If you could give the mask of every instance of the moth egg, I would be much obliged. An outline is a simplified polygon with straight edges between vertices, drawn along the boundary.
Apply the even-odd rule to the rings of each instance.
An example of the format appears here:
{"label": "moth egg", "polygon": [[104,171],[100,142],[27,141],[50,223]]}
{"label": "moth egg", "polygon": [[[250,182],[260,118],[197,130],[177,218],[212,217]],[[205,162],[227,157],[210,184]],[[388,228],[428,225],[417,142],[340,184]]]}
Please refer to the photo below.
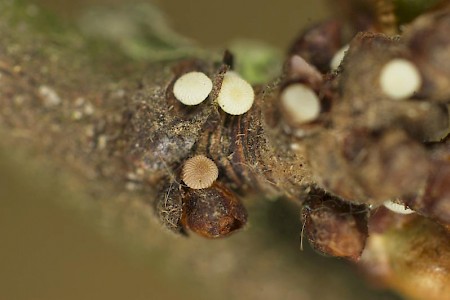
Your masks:
{"label": "moth egg", "polygon": [[231,115],[240,115],[246,113],[252,106],[255,98],[254,91],[252,87],[248,82],[243,79],[236,73],[232,71],[228,71],[224,76],[221,88],[217,98],[217,101],[220,107],[227,113]]}
{"label": "moth egg", "polygon": [[345,56],[345,55],[349,48],[349,45],[346,45],[336,52],[332,59],[330,63],[330,69],[333,70],[337,70],[340,65]]}
{"label": "moth egg", "polygon": [[410,209],[405,207],[405,205],[399,204],[392,201],[387,201],[382,204],[386,207],[386,208],[396,213],[401,214],[410,214],[414,213],[414,211]]}
{"label": "moth egg", "polygon": [[392,99],[397,100],[407,99],[413,95],[416,91],[420,89],[422,82],[421,76],[416,66],[408,60],[404,59],[394,59],[390,61],[382,68],[379,79],[381,88],[384,94],[385,94]]}
{"label": "moth egg", "polygon": [[290,85],[284,89],[280,96],[282,108],[284,113],[288,118],[288,123],[301,124],[307,123],[313,121],[318,118],[321,108],[319,99],[315,92],[310,88],[306,85],[297,83]]}
{"label": "moth egg", "polygon": [[213,84],[210,78],[201,72],[190,72],[183,75],[177,79],[173,87],[173,92],[176,98],[182,103],[186,105],[197,105],[204,101],[208,96],[212,90]]}
{"label": "moth egg", "polygon": [[185,184],[190,188],[195,189],[202,189],[210,187],[218,177],[218,168],[216,164],[210,159],[202,155],[197,155],[187,160],[184,165],[182,171],[182,179]]}

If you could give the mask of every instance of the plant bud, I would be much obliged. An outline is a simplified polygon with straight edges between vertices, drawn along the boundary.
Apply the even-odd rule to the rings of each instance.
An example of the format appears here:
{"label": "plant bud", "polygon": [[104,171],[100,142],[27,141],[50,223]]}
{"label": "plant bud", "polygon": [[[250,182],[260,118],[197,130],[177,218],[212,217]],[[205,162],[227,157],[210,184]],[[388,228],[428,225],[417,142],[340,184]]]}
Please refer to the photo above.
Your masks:
{"label": "plant bud", "polygon": [[211,238],[217,238],[226,236],[241,228],[246,224],[247,218],[247,211],[241,202],[234,193],[219,182],[215,182],[211,187],[203,189],[187,189],[183,191],[183,210],[181,222],[183,226],[204,237]]}
{"label": "plant bud", "polygon": [[364,248],[366,239],[368,234],[366,212],[366,207],[362,205],[352,205],[344,202],[334,197],[325,194],[320,196],[314,195],[309,198],[303,206],[302,215],[305,233],[312,247],[319,252],[336,257],[342,257],[354,261],[358,261]]}

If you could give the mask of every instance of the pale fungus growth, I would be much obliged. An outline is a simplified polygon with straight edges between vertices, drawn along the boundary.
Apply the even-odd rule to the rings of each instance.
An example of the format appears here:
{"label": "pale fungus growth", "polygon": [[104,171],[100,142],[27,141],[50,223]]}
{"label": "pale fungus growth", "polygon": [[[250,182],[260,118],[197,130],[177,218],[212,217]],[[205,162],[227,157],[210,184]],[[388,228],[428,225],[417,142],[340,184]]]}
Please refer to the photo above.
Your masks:
{"label": "pale fungus growth", "polygon": [[319,98],[312,89],[307,86],[303,84],[297,83],[289,86],[284,89],[280,96],[283,112],[287,118],[288,123],[295,124],[299,125],[313,121],[318,118],[321,109],[320,102]]}
{"label": "pale fungus growth", "polygon": [[218,169],[215,163],[210,159],[202,155],[197,155],[187,160],[184,165],[182,171],[182,179],[185,184],[189,187],[193,189],[202,189],[210,187],[218,177]]}
{"label": "pale fungus growth", "polygon": [[422,85],[422,80],[418,69],[413,63],[405,59],[394,59],[390,61],[383,67],[379,78],[382,91],[389,97],[396,100],[406,99],[412,96]]}
{"label": "pale fungus growth", "polygon": [[183,75],[177,79],[173,87],[173,92],[176,98],[182,103],[186,105],[197,105],[204,101],[208,96],[212,90],[213,84],[210,78],[201,72],[190,72]]}
{"label": "pale fungus growth", "polygon": [[396,213],[401,214],[410,214],[414,213],[414,211],[410,209],[405,207],[405,205],[396,203],[392,201],[385,201],[383,204],[386,208]]}
{"label": "pale fungus growth", "polygon": [[330,68],[331,70],[335,70],[339,67],[345,56],[345,55],[349,48],[349,45],[346,45],[336,52],[332,59],[330,63]]}
{"label": "pale fungus growth", "polygon": [[245,113],[251,108],[254,101],[254,91],[252,87],[248,82],[243,79],[236,73],[232,71],[228,71],[224,76],[221,88],[217,98],[217,101],[220,107],[227,113],[233,115],[240,115]]}

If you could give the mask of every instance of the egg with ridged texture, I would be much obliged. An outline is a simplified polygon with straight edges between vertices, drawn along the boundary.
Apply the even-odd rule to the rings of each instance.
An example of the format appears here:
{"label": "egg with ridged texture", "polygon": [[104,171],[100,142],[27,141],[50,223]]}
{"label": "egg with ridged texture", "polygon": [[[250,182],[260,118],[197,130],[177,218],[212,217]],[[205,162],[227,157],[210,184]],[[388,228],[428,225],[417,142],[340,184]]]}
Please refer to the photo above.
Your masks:
{"label": "egg with ridged texture", "polygon": [[187,160],[184,164],[182,170],[182,179],[185,184],[190,188],[195,189],[202,189],[210,187],[218,177],[218,169],[216,164],[210,159],[203,155],[197,155]]}
{"label": "egg with ridged texture", "polygon": [[212,90],[213,84],[211,80],[208,76],[201,72],[189,72],[179,77],[175,82],[173,87],[173,91],[175,98],[185,105],[191,106],[200,104],[206,99]]}
{"label": "egg with ridged texture", "polygon": [[218,95],[217,100],[220,107],[227,113],[231,115],[241,115],[249,111],[253,104],[255,96],[254,91],[252,87],[247,81],[242,78],[236,73],[232,71],[228,71],[224,76],[221,88]]}

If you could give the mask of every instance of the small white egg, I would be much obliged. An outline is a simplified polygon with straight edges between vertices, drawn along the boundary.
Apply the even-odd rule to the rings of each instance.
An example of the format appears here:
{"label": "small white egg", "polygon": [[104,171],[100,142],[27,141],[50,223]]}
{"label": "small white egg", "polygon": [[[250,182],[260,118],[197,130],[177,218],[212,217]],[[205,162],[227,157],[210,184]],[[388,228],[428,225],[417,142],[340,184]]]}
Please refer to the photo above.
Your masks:
{"label": "small white egg", "polygon": [[288,122],[290,121],[295,124],[302,124],[307,123],[313,121],[318,118],[321,108],[319,99],[315,92],[310,88],[304,84],[296,83],[289,86],[285,88],[281,94],[280,98],[284,113],[286,114],[289,119]]}
{"label": "small white egg", "polygon": [[385,201],[383,204],[386,208],[396,213],[401,214],[410,214],[414,213],[414,211],[410,209],[405,207],[404,205],[396,203],[392,201]]}
{"label": "small white egg", "polygon": [[404,59],[397,58],[390,61],[382,68],[379,79],[382,91],[389,97],[395,100],[399,100],[406,99],[412,96],[415,92],[419,90],[422,84],[422,79],[418,69],[411,61]]}
{"label": "small white egg", "polygon": [[208,96],[212,90],[213,84],[210,78],[201,72],[190,72],[183,75],[177,79],[173,87],[173,92],[176,98],[182,103],[186,105],[197,105],[204,101]]}
{"label": "small white egg", "polygon": [[330,69],[333,70],[337,70],[340,65],[345,56],[345,55],[349,48],[349,46],[348,44],[344,46],[341,49],[336,52],[332,59],[330,63]]}
{"label": "small white egg", "polygon": [[217,100],[220,107],[227,113],[233,115],[240,115],[246,113],[252,106],[255,98],[254,91],[252,87],[248,82],[243,79],[236,73],[232,71],[228,71],[224,76],[221,88],[218,95]]}

